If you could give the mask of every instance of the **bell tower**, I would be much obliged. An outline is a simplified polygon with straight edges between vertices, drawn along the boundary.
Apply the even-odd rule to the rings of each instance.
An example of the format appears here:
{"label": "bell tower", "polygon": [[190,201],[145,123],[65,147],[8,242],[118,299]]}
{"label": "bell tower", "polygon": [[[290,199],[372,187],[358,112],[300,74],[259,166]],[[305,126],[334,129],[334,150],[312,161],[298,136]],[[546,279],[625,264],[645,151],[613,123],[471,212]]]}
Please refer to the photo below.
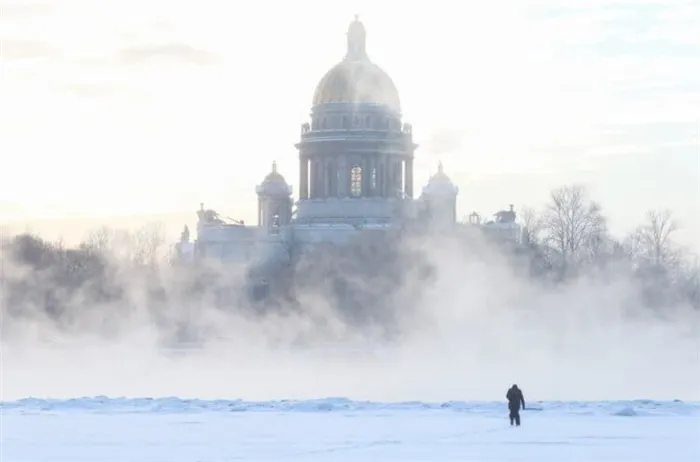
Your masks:
{"label": "bell tower", "polygon": [[292,189],[287,183],[283,176],[278,172],[276,162],[273,162],[271,171],[256,189],[258,197],[258,226],[268,229],[271,232],[277,232],[280,227],[286,225],[291,221],[292,209]]}
{"label": "bell tower", "polygon": [[459,189],[444,171],[441,161],[438,165],[438,171],[429,180],[427,185],[423,188],[421,196],[422,205],[427,212],[427,217],[434,225],[441,226],[447,226],[456,224],[456,200],[458,195]]}

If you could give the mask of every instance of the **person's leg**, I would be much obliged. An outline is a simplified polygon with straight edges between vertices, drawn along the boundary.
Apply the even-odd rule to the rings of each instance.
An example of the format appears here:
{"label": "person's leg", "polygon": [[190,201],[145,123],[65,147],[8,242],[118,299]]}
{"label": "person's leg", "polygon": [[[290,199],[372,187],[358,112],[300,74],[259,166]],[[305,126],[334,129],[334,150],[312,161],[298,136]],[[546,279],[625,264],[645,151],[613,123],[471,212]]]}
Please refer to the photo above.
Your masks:
{"label": "person's leg", "polygon": [[520,426],[520,416],[519,411],[516,411],[514,416],[515,420],[516,426]]}
{"label": "person's leg", "polygon": [[515,421],[515,415],[513,410],[511,409],[509,409],[509,413],[510,425],[513,426]]}

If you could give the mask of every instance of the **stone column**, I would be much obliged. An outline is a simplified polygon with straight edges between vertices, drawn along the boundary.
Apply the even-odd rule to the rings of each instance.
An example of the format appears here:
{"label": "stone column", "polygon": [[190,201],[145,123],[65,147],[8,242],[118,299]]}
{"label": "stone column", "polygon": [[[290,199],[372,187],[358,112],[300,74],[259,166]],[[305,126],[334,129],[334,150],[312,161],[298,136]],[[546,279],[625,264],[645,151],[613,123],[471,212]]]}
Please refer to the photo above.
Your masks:
{"label": "stone column", "polygon": [[370,192],[370,162],[369,157],[366,156],[362,158],[363,180],[362,182],[363,186],[362,197],[369,197],[371,193]]}
{"label": "stone column", "polygon": [[389,175],[389,166],[387,161],[386,156],[382,156],[381,161],[381,174],[380,178],[381,184],[380,186],[381,196],[385,198],[388,197],[387,187]]}
{"label": "stone column", "polygon": [[373,197],[372,184],[372,179],[371,174],[372,176],[373,161],[371,157],[367,156],[365,159],[366,177],[366,188],[365,197]]}
{"label": "stone column", "polygon": [[316,157],[313,161],[315,172],[315,183],[316,193],[314,194],[314,198],[319,199],[324,196],[324,185],[323,178],[324,180],[323,164],[322,159]]}
{"label": "stone column", "polygon": [[337,197],[338,192],[337,183],[337,168],[335,159],[327,159],[327,171],[329,190],[328,197]]}
{"label": "stone column", "polygon": [[411,158],[405,161],[405,192],[408,197],[413,198],[413,159]]}
{"label": "stone column", "polygon": [[300,156],[300,171],[299,194],[299,199],[308,199],[309,195],[309,159],[305,156]]}
{"label": "stone column", "polygon": [[329,171],[330,179],[329,177],[330,193],[330,197],[338,197],[338,177],[337,160],[334,158],[330,158],[329,161],[330,170]]}
{"label": "stone column", "polygon": [[385,162],[386,171],[385,182],[384,188],[386,197],[390,198],[393,197],[394,177],[394,163],[391,158],[387,158]]}
{"label": "stone column", "polygon": [[402,180],[403,168],[401,160],[394,160],[393,163],[394,164],[393,169],[393,177],[392,192],[391,190],[392,197],[397,197],[399,192],[402,188]]}
{"label": "stone column", "polygon": [[338,186],[338,197],[346,197],[348,194],[348,189],[349,185],[348,181],[349,169],[347,160],[345,156],[338,157],[336,168],[337,168]]}
{"label": "stone column", "polygon": [[311,199],[315,199],[319,197],[318,178],[318,171],[319,165],[317,159],[311,157],[310,162],[310,192],[309,196]]}
{"label": "stone column", "polygon": [[327,173],[327,158],[322,158],[318,160],[319,166],[319,197],[326,198],[328,194]]}

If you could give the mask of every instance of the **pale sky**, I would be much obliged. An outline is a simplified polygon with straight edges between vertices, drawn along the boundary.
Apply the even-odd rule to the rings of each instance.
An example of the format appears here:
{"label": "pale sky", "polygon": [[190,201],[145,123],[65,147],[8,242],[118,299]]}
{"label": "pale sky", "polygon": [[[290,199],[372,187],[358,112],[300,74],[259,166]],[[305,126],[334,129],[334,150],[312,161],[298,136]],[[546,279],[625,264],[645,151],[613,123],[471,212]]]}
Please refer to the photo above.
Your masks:
{"label": "pale sky", "polygon": [[377,2],[279,1],[167,0],[1,0],[0,139],[0,219],[5,225],[26,226],[53,236],[71,236],[101,222],[115,224],[160,218],[178,226],[193,224],[200,201],[228,216],[254,223],[256,212],[255,188],[275,161],[296,192],[298,187],[297,143],[301,124],[307,120],[314,88],[327,69],[344,57],[346,27],[357,13],[366,27],[369,57],[391,75],[400,92],[405,122],[412,122],[417,143],[416,180],[420,187],[441,161],[459,188],[458,216],[477,210],[485,216],[509,205],[540,207],[552,187],[573,182],[585,182],[606,210],[615,234],[630,231],[650,208],[672,208],[685,230],[682,240],[700,250],[700,96],[700,1],[528,0]]}

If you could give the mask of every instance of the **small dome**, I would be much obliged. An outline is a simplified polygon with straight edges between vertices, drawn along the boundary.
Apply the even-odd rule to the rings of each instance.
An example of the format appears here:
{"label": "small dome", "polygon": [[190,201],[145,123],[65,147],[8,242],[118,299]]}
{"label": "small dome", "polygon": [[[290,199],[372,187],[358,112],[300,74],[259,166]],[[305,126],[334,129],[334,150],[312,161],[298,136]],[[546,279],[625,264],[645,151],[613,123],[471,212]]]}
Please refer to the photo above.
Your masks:
{"label": "small dome", "polygon": [[287,184],[286,181],[282,175],[278,173],[277,168],[276,161],[273,161],[272,165],[272,169],[270,173],[264,178],[263,184],[268,183],[282,183]]}
{"label": "small dome", "polygon": [[397,88],[387,73],[369,60],[365,50],[366,34],[364,26],[357,18],[349,26],[347,36],[348,43],[346,57],[326,73],[317,86],[313,99],[313,106],[336,102],[347,103],[372,103],[384,105],[400,113],[400,101]]}
{"label": "small dome", "polygon": [[290,194],[289,186],[285,179],[277,170],[277,166],[275,161],[273,161],[271,171],[265,178],[258,189],[259,193],[268,194]]}
{"label": "small dome", "polygon": [[443,163],[439,162],[438,167],[438,171],[429,179],[429,184],[444,184],[453,185],[452,181],[446,173],[444,173],[444,169],[442,164]]}
{"label": "small dome", "polygon": [[441,161],[438,165],[438,171],[433,175],[430,178],[427,185],[423,189],[423,193],[429,195],[456,195],[458,190],[448,175],[444,171]]}

